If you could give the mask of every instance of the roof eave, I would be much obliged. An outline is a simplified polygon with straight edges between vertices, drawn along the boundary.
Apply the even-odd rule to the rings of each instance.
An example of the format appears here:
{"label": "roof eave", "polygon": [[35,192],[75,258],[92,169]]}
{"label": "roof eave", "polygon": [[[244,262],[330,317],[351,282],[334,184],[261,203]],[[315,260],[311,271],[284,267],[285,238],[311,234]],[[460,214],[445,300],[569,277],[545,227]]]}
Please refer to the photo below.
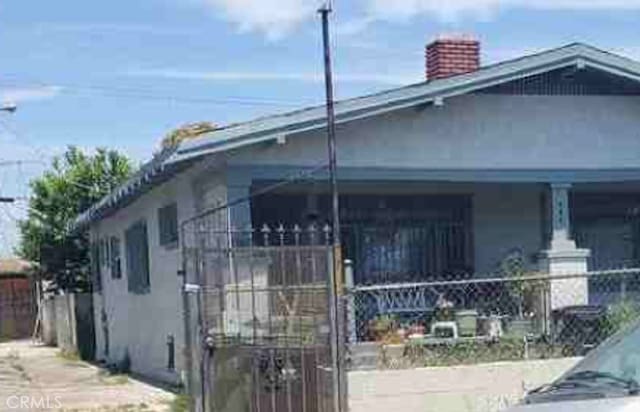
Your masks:
{"label": "roof eave", "polygon": [[[446,99],[522,78],[569,66],[590,67],[640,82],[640,63],[623,57],[581,44],[567,46],[483,68],[475,72],[430,82],[425,82],[336,103],[336,123],[341,124],[411,107],[430,103],[437,99]],[[162,172],[165,167],[173,168],[204,156],[244,147],[275,139],[282,136],[317,130],[326,127],[326,114],[323,105],[277,116],[260,119],[213,132],[195,140],[183,142],[157,165]],[[75,228],[84,227],[137,196],[150,185],[157,184],[153,176],[143,176],[127,183],[76,219]],[[154,165],[152,175],[157,172]]]}
{"label": "roof eave", "polygon": [[[575,65],[578,59],[573,58],[551,65],[546,65],[535,70],[529,69],[525,71],[498,76],[490,79],[480,79],[467,82],[462,82],[456,86],[439,88],[420,95],[409,97],[405,99],[386,102],[359,109],[336,114],[336,123],[341,124],[376,116],[387,113],[420,105],[433,103],[437,99],[445,99],[469,93],[474,91],[521,78],[542,73],[547,71]],[[180,149],[169,159],[168,163],[180,162],[194,158],[234,149],[276,139],[284,134],[288,135],[318,130],[326,127],[326,116],[320,116],[311,120],[283,125],[275,128],[264,130],[249,134],[238,135],[230,139],[213,141],[189,148]]]}

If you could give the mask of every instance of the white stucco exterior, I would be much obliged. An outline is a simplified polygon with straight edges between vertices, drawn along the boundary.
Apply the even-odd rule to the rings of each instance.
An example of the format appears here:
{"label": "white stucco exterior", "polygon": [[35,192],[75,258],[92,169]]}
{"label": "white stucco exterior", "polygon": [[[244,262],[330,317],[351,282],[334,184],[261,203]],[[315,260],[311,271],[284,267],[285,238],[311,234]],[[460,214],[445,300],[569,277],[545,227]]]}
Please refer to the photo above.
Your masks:
{"label": "white stucco exterior", "polygon": [[[590,170],[639,168],[640,158],[640,98],[608,96],[526,96],[477,94],[446,99],[442,107],[412,108],[339,126],[338,149],[340,167],[361,170],[356,182],[375,187],[375,181],[386,183],[377,187],[381,193],[459,193],[471,196],[475,272],[489,275],[501,257],[513,247],[523,250],[531,266],[536,265],[535,257],[546,248],[543,196],[549,189],[549,182],[533,181],[525,183],[493,182],[474,183],[473,170]],[[104,358],[104,336],[100,320],[103,304],[108,318],[110,350],[108,361],[117,363],[128,351],[133,371],[165,381],[178,381],[183,366],[182,351],[184,336],[182,321],[181,279],[177,274],[180,264],[179,248],[167,249],[159,245],[157,209],[173,201],[177,202],[180,222],[199,211],[248,195],[254,182],[275,178],[261,174],[261,167],[315,167],[326,159],[326,136],[322,131],[287,136],[285,143],[265,143],[236,150],[226,155],[225,166],[207,167],[201,163],[163,183],[110,216],[92,225],[92,240],[117,235],[121,240],[123,279],[112,279],[103,267],[103,291],[94,295],[98,359]],[[132,223],[143,218],[147,221],[150,265],[150,294],[138,295],[128,293],[124,233]],[[412,171],[445,170],[471,171],[469,180],[463,183],[417,181],[401,173],[385,175],[385,169]],[[251,223],[249,205],[235,206],[229,215],[233,224],[239,226]],[[176,371],[167,371],[167,338],[174,335],[176,348]],[[369,176],[369,170],[376,170],[375,178]],[[582,261],[573,266],[586,269]],[[403,186],[409,178],[411,185]]]}
{"label": "white stucco exterior", "polygon": [[[133,372],[161,381],[176,383],[180,381],[184,363],[182,354],[184,342],[181,289],[183,280],[178,274],[181,264],[180,248],[160,246],[159,239],[157,209],[176,201],[178,208],[178,222],[182,221],[194,215],[198,211],[225,199],[224,186],[220,185],[220,172],[199,165],[148,192],[133,203],[92,227],[91,237],[93,241],[114,236],[120,237],[122,278],[114,280],[108,267],[102,267],[102,291],[94,294],[94,308],[97,358],[112,363],[118,363],[128,354]],[[129,226],[143,218],[147,224],[149,255],[150,292],[142,295],[129,293],[127,283],[127,260],[124,234]],[[175,370],[168,370],[168,338],[171,334],[175,340]],[[103,332],[102,313],[104,307],[107,316],[109,340],[109,356],[105,357],[105,337]],[[201,174],[208,176],[203,182]]]}

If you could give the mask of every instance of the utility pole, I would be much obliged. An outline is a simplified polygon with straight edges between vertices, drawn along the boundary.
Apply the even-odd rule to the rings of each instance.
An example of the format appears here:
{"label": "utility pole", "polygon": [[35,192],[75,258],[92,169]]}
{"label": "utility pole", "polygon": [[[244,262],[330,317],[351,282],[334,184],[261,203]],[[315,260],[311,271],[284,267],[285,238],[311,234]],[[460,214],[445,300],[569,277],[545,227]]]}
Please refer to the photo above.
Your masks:
{"label": "utility pole", "polygon": [[335,123],[334,100],[332,68],[330,43],[329,24],[329,14],[332,12],[330,4],[326,3],[319,11],[322,17],[323,48],[324,54],[325,85],[326,93],[327,128],[329,169],[331,194],[332,200],[332,216],[333,246],[335,248],[340,246],[340,230],[339,207],[339,201],[337,183],[337,158]]}
{"label": "utility pole", "polygon": [[342,313],[343,285],[342,255],[339,210],[339,199],[337,183],[337,156],[333,85],[329,23],[329,15],[333,11],[329,0],[319,10],[322,21],[322,32],[326,97],[327,129],[329,172],[329,179],[332,203],[332,247],[333,267],[331,281],[330,302],[331,338],[333,382],[333,393],[334,408],[335,412],[347,412],[347,380],[345,368],[345,354],[344,325]]}

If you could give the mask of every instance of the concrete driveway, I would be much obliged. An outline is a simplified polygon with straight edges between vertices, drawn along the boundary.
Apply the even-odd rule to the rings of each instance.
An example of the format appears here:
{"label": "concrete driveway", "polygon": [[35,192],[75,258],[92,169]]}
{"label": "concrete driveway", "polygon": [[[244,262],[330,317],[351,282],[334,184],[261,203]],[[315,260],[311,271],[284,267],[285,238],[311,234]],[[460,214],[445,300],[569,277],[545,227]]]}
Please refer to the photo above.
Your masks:
{"label": "concrete driveway", "polygon": [[58,348],[37,346],[25,341],[0,343],[0,411],[144,411],[169,411],[175,396],[171,393],[138,381],[123,375],[111,375],[94,366],[66,356],[62,356]]}

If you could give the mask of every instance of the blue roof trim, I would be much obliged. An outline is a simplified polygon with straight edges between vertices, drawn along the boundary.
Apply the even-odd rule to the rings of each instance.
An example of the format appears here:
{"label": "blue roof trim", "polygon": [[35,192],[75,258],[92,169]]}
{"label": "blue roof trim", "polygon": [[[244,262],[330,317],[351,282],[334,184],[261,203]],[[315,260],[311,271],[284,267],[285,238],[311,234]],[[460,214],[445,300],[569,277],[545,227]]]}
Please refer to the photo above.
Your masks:
{"label": "blue roof trim", "polygon": [[[590,67],[640,82],[640,62],[636,61],[580,43],[575,43],[566,46],[483,67],[474,72],[442,79],[414,84],[336,103],[336,118],[338,123],[348,122],[422,104],[428,104],[438,98],[447,98],[468,93],[510,81],[574,65]],[[259,118],[249,122],[234,124],[203,135],[196,139],[181,142],[178,146],[164,151],[146,164],[128,181],[77,218],[74,224],[74,228],[81,228],[125,206],[150,188],[188,166],[194,160],[210,154],[222,152],[274,139],[280,136],[321,129],[326,126],[325,106],[321,105],[272,116]]]}
{"label": "blue roof trim", "polygon": [[[387,91],[336,103],[336,118],[338,123],[346,122],[421,104],[429,103],[438,98],[446,98],[468,93],[495,85],[560,68],[581,64],[605,71],[640,82],[640,63],[587,45],[577,43],[563,47],[484,67],[475,72],[433,81],[420,83]],[[325,107],[322,105],[274,116],[261,118],[248,122],[234,125],[206,134],[199,138],[182,144],[169,162],[177,162],[194,157],[233,149],[273,139],[283,134],[291,134],[323,128],[326,124]]]}
{"label": "blue roof trim", "polygon": [[74,230],[81,230],[94,221],[98,220],[119,209],[130,203],[138,197],[158,184],[165,181],[179,171],[184,169],[187,165],[172,165],[166,164],[166,160],[177,150],[177,145],[163,150],[146,163],[124,183],[115,189],[108,195],[103,198],[77,217],[73,223],[71,229]]}

